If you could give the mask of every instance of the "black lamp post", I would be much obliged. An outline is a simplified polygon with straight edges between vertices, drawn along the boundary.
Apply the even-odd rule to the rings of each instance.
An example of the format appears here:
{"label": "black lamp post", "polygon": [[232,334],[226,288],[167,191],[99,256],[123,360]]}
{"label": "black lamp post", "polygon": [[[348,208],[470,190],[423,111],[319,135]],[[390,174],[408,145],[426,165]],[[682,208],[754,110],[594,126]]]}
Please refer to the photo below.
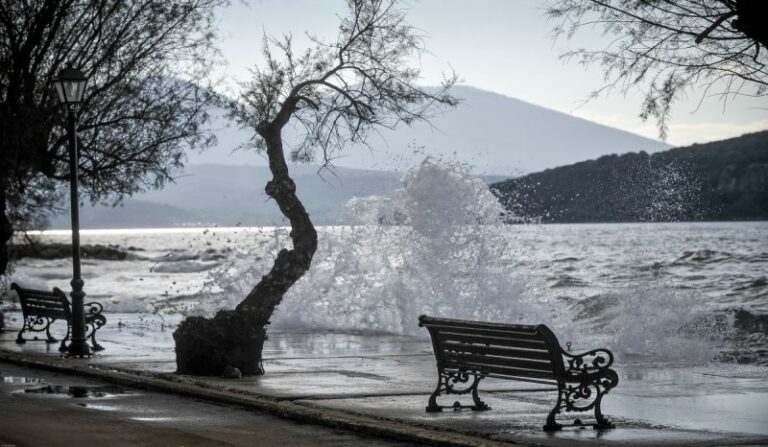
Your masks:
{"label": "black lamp post", "polygon": [[60,102],[67,107],[69,150],[71,213],[73,268],[72,290],[71,294],[72,304],[72,335],[68,350],[68,355],[80,357],[91,355],[91,349],[86,340],[84,301],[85,294],[83,290],[84,282],[81,276],[79,212],[78,181],[78,170],[79,154],[77,146],[77,111],[75,106],[81,102],[83,98],[87,79],[81,71],[73,68],[69,65],[66,69],[61,70],[58,78],[54,82]]}

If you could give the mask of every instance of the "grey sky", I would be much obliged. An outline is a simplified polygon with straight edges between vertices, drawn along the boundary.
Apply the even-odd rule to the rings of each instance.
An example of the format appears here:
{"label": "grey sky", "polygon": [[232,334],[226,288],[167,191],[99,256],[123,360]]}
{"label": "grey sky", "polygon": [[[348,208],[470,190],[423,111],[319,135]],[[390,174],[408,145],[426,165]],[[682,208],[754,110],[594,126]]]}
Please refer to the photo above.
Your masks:
{"label": "grey sky", "polygon": [[[431,54],[422,57],[423,85],[436,85],[444,72],[452,66],[465,84],[516,98],[652,138],[657,135],[653,122],[643,123],[638,117],[640,94],[632,94],[627,97],[617,94],[579,106],[589,93],[602,85],[602,72],[599,66],[584,68],[574,63],[564,63],[557,58],[567,49],[579,46],[598,47],[603,39],[597,30],[571,41],[563,40],[553,42],[550,31],[552,25],[544,15],[545,0],[423,0],[410,3],[409,20],[427,36],[426,45]],[[297,46],[306,45],[304,31],[330,39],[335,36],[339,13],[344,13],[344,2],[340,0],[252,0],[247,5],[237,2],[222,12],[220,26],[221,46],[226,64],[220,67],[218,74],[229,81],[248,78],[248,68],[261,62],[261,37],[263,32],[276,35],[292,33]],[[714,99],[706,100],[695,114],[701,95],[691,95],[675,107],[668,142],[677,145],[716,140],[768,128],[768,106],[765,99],[738,98],[725,105]]]}

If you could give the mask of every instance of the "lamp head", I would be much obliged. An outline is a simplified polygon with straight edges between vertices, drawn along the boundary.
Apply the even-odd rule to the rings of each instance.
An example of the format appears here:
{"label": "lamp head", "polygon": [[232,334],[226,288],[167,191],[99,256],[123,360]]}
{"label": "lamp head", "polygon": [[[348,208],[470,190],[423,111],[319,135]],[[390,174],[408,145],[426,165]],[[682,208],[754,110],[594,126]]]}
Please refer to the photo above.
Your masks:
{"label": "lamp head", "polygon": [[60,70],[58,78],[54,80],[54,83],[60,102],[65,105],[81,103],[83,99],[86,85],[88,80],[86,76],[79,70],[72,68],[71,64],[64,69]]}

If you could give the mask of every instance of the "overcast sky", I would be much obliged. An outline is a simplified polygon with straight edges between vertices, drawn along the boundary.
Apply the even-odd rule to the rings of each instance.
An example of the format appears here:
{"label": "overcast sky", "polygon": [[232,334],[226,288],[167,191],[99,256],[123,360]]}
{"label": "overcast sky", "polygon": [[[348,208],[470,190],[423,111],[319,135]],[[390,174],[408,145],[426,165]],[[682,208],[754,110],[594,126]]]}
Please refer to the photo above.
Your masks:
{"label": "overcast sky", "polygon": [[[437,85],[445,72],[452,67],[466,84],[512,97],[655,139],[658,132],[652,122],[643,123],[638,117],[641,96],[636,93],[625,96],[618,94],[581,105],[589,93],[602,86],[602,69],[598,66],[586,67],[561,61],[558,56],[567,50],[581,46],[599,48],[603,41],[597,30],[573,40],[553,41],[550,30],[553,24],[544,16],[545,0],[422,0],[410,2],[409,21],[426,35],[426,45],[431,54],[422,57],[421,64],[424,85]],[[297,46],[306,45],[305,31],[330,40],[336,35],[339,15],[345,12],[345,2],[341,0],[252,0],[247,4],[235,3],[220,13],[220,46],[226,63],[220,66],[218,76],[229,81],[247,78],[249,68],[261,62],[261,33],[273,34],[292,33]],[[715,99],[705,100],[696,112],[701,95],[695,94],[675,106],[667,142],[676,146],[721,139],[768,128],[768,105],[765,99],[738,98],[725,105]]]}

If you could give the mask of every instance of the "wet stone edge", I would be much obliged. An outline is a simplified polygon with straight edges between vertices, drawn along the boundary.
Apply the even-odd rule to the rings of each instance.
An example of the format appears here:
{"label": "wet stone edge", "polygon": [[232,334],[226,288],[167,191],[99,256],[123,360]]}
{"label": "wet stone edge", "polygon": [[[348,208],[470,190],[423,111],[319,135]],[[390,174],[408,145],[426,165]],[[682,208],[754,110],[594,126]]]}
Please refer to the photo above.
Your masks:
{"label": "wet stone edge", "polygon": [[376,418],[351,411],[346,411],[321,407],[308,403],[295,402],[277,397],[240,390],[233,390],[224,386],[208,384],[175,374],[120,369],[104,365],[84,364],[79,360],[19,353],[0,350],[0,361],[61,373],[77,375],[144,390],[173,394],[262,411],[282,418],[349,431],[362,435],[408,442],[417,442],[425,445],[455,447],[490,447],[531,446],[535,443],[515,440],[503,441],[490,439],[482,434],[450,431],[390,418]]}

